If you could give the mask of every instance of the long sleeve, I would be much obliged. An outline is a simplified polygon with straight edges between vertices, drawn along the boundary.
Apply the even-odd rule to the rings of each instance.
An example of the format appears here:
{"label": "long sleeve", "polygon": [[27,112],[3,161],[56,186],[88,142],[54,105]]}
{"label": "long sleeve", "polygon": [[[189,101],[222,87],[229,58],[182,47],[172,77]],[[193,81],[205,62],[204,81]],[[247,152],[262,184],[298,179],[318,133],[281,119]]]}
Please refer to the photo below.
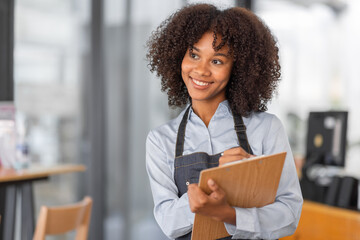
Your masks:
{"label": "long sleeve", "polygon": [[157,222],[165,234],[170,238],[176,238],[183,235],[191,231],[194,219],[194,215],[190,210],[187,193],[178,198],[178,191],[173,179],[173,172],[170,168],[167,158],[167,155],[159,139],[155,136],[154,132],[150,132],[147,139],[146,146],[146,166],[152,192],[154,203],[154,215]]}
{"label": "long sleeve", "polygon": [[[246,126],[249,143],[255,155],[267,155],[286,151],[287,155],[284,165],[277,193],[275,202],[262,208],[236,208],[236,225],[224,224],[228,232],[236,238],[251,239],[275,239],[292,234],[296,228],[299,220],[303,200],[293,158],[286,134],[280,120],[272,114],[262,112],[255,113],[243,119]],[[154,202],[154,214],[157,222],[164,233],[170,238],[176,238],[184,235],[191,231],[194,219],[194,215],[191,211],[189,206],[188,197],[186,193],[179,198],[177,186],[174,181],[174,158],[177,135],[177,131],[185,110],[178,117],[156,128],[149,133],[146,144],[146,165]],[[186,129],[183,155],[192,154],[198,152],[202,152],[212,155],[217,154],[238,145],[238,139],[234,127],[234,120],[228,103],[225,99],[219,106],[208,126],[207,127],[197,115],[190,111]]]}
{"label": "long sleeve", "polygon": [[233,235],[233,239],[239,238],[262,239],[275,239],[290,235],[295,231],[300,217],[303,200],[296,171],[292,153],[287,138],[287,136],[279,119],[274,116],[272,120],[271,126],[267,135],[263,140],[262,146],[263,144],[262,154],[267,155],[276,153],[286,151],[287,153],[277,193],[275,202],[261,208],[235,208],[236,212],[236,226],[229,224],[224,224],[229,234]]}

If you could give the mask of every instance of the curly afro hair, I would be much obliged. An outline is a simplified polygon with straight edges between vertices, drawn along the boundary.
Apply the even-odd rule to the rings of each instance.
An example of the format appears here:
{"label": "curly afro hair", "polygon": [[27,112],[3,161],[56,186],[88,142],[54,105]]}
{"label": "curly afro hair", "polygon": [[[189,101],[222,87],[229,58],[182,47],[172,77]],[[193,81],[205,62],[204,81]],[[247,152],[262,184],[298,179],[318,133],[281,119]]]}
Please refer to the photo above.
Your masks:
{"label": "curly afro hair", "polygon": [[[161,79],[162,91],[167,92],[169,106],[183,106],[191,100],[181,76],[181,64],[186,51],[199,41],[203,34],[210,31],[214,33],[213,49],[217,52],[223,45],[227,44],[234,59],[231,75],[226,90],[226,97],[233,112],[247,117],[251,112],[267,111],[266,103],[271,99],[280,79],[280,69],[278,51],[275,40],[268,28],[257,16],[250,11],[239,7],[230,8],[222,11],[209,4],[188,5],[176,12],[167,19],[155,30],[147,43],[148,51],[147,56],[151,72],[156,72]],[[221,42],[216,46],[216,36],[221,36]]]}

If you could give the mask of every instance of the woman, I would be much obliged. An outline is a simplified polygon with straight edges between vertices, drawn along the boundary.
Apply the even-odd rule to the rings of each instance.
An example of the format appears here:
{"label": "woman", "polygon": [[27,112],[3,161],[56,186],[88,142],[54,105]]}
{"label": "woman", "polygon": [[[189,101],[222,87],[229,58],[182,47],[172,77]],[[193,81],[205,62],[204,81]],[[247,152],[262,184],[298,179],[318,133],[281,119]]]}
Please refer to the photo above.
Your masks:
{"label": "woman", "polygon": [[[276,43],[267,27],[250,11],[240,8],[232,8],[221,11],[212,5],[200,4],[184,7],[164,21],[153,34],[148,43],[148,55],[151,71],[156,71],[161,80],[162,88],[168,95],[169,106],[186,106],[178,117],[151,131],[148,136],[146,146],[146,164],[154,200],[154,215],[163,232],[170,238],[183,239],[190,239],[195,213],[206,215],[223,222],[229,234],[235,239],[274,239],[289,235],[295,231],[301,212],[302,198],[293,158],[283,126],[276,116],[266,113],[266,104],[271,99],[279,81],[280,73]],[[197,186],[200,170],[256,155],[267,155],[284,151],[288,152],[284,165],[275,202],[262,208],[240,208],[229,205],[226,200],[226,194],[212,179],[208,183],[212,193],[208,196]]]}

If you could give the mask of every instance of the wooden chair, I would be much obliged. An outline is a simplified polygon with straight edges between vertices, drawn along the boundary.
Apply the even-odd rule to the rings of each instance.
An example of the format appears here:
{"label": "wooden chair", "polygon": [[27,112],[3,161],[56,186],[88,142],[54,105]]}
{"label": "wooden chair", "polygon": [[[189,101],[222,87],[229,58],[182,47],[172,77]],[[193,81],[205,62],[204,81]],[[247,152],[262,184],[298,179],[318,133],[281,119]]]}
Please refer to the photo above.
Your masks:
{"label": "wooden chair", "polygon": [[56,207],[50,207],[42,206],[40,212],[37,223],[34,235],[32,240],[45,240],[46,235],[51,235],[64,234],[72,230],[76,230],[76,240],[86,240],[87,238],[91,214],[92,204],[92,198],[87,196],[82,200],[83,201],[74,204]]}
{"label": "wooden chair", "polygon": [[343,209],[309,201],[304,201],[301,217],[296,232],[291,236],[282,238],[279,240],[337,240],[341,239],[352,240],[360,240],[360,212],[351,210]]}

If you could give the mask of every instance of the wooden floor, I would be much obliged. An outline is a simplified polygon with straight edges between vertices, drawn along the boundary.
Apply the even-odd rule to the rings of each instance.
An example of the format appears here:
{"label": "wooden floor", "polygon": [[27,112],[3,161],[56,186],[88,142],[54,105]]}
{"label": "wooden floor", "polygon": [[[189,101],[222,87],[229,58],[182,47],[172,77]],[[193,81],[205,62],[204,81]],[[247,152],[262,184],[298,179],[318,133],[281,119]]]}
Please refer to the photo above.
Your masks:
{"label": "wooden floor", "polygon": [[306,201],[304,203],[300,220],[297,230],[292,236],[281,238],[281,240],[360,240],[360,211],[353,211],[329,206],[322,204]]}

